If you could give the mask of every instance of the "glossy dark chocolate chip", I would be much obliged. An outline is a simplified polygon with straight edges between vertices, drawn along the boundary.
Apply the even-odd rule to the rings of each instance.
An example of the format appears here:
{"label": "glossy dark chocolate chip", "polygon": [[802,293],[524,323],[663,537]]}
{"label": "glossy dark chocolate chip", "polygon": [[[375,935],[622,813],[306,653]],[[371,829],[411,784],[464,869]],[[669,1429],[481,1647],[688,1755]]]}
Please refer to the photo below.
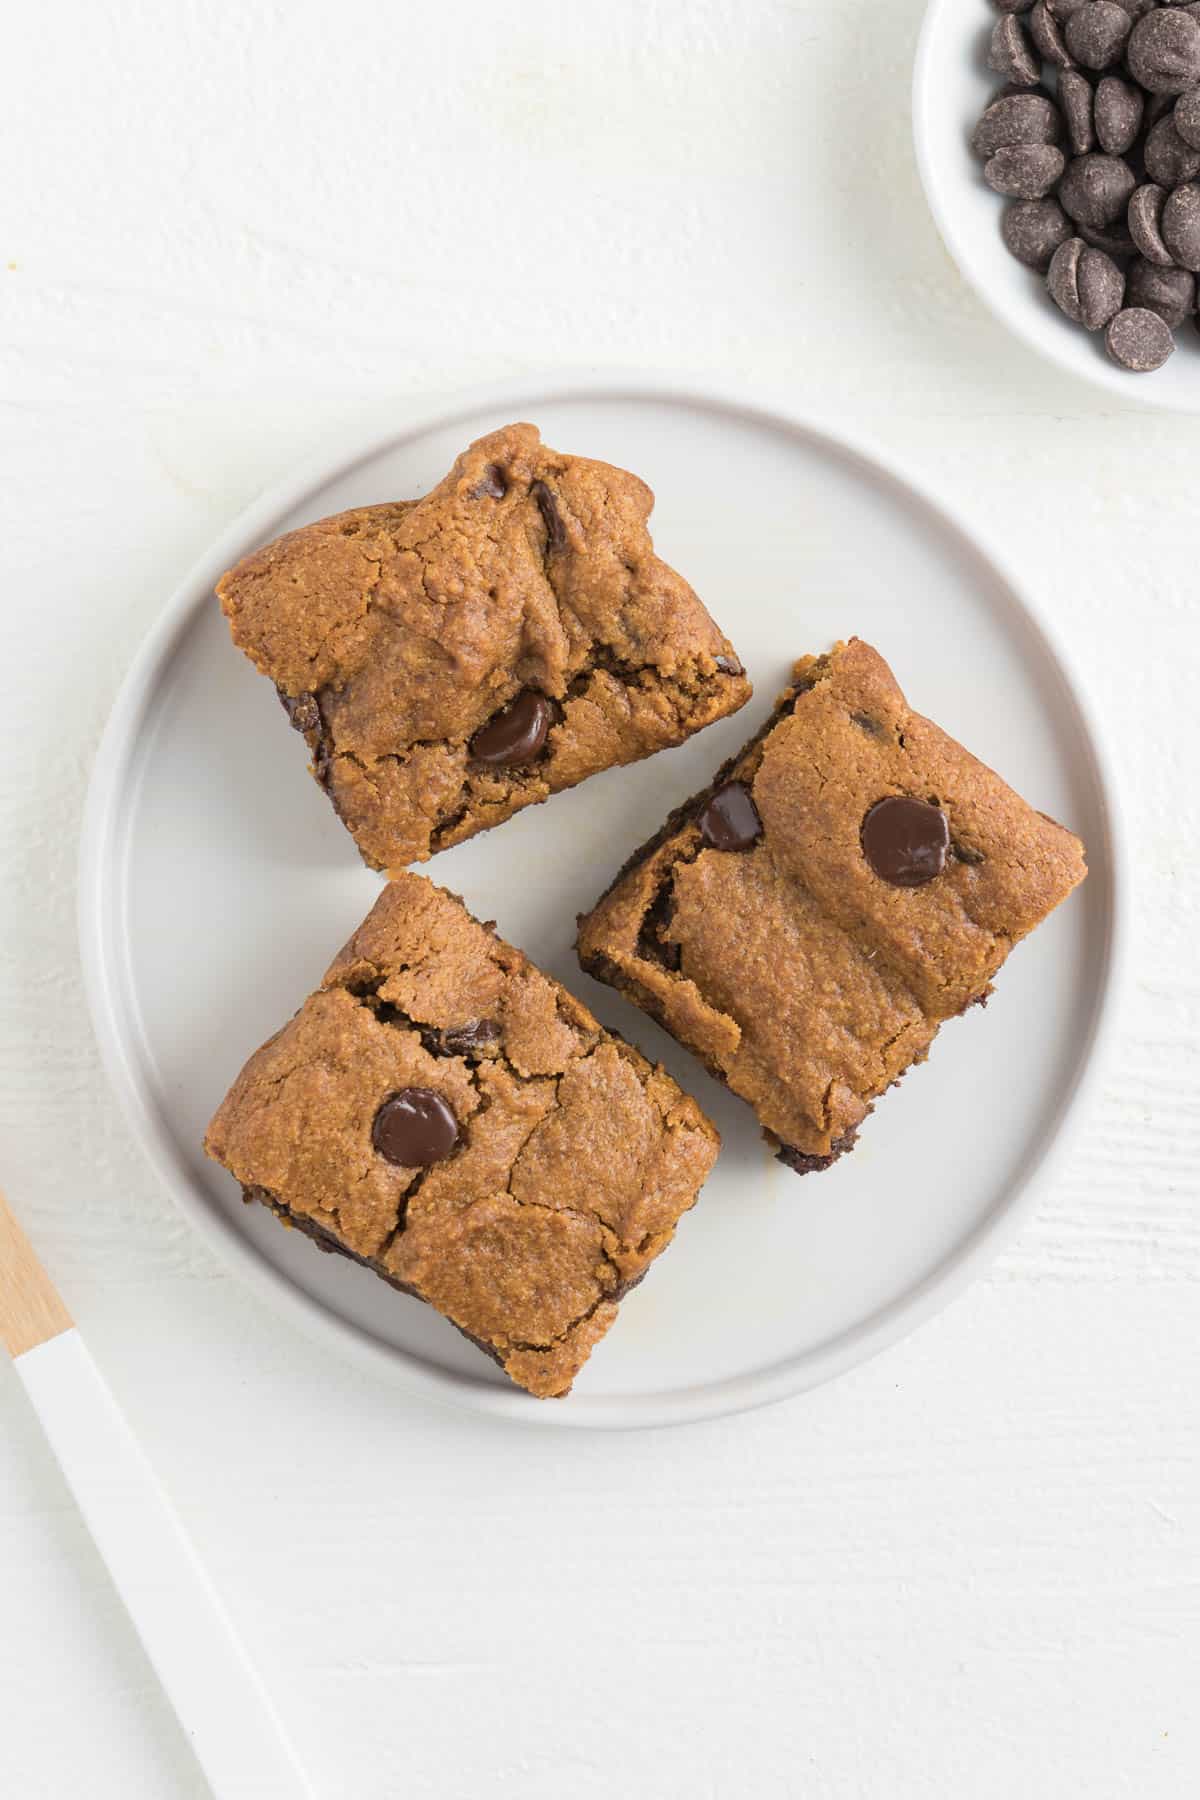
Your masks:
{"label": "glossy dark chocolate chip", "polygon": [[744,668],[735,657],[722,654],[714,658],[716,666],[721,672],[739,676],[744,674]]}
{"label": "glossy dark chocolate chip", "polygon": [[500,499],[507,494],[509,484],[505,470],[498,464],[493,464],[487,466],[483,476],[475,488],[474,493],[476,497],[488,497]]}
{"label": "glossy dark chocolate chip", "polygon": [[376,1114],[372,1130],[374,1148],[391,1163],[407,1167],[424,1167],[445,1159],[458,1143],[459,1129],[455,1115],[446,1101],[434,1091],[419,1087],[407,1087],[390,1096]]}
{"label": "glossy dark chocolate chip", "polygon": [[707,802],[696,821],[705,845],[720,851],[741,851],[750,848],[762,834],[762,825],[749,789],[743,782],[733,781],[718,789]]}
{"label": "glossy dark chocolate chip", "polygon": [[564,524],[552,493],[543,481],[537,480],[531,484],[530,491],[536,501],[547,533],[548,549],[555,554],[567,548],[568,540]]}
{"label": "glossy dark chocolate chip", "polygon": [[517,696],[508,707],[498,713],[476,733],[470,744],[470,755],[475,761],[498,767],[520,766],[535,760],[543,751],[551,721],[551,707],[545,696],[532,689],[526,689]]}
{"label": "glossy dark chocolate chip", "polygon": [[901,887],[918,887],[936,878],[944,868],[950,840],[947,818],[939,808],[923,801],[901,796],[890,796],[874,804],[864,817],[861,833],[863,851],[875,873],[890,884]]}

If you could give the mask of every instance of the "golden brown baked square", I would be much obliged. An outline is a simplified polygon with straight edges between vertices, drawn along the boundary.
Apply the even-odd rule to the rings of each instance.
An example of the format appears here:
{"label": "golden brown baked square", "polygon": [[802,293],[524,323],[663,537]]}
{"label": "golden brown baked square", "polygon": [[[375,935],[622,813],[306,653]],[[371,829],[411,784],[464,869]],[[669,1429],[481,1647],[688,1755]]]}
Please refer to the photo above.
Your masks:
{"label": "golden brown baked square", "polygon": [[1030,806],[938,727],[912,711],[882,656],[856,638],[824,657],[803,657],[767,726],[629,862],[578,929],[582,966],[653,1015],[752,1107],[784,1161],[801,1173],[823,1167],[850,1147],[873,1102],[915,1061],[923,1060],[941,1023],[984,997],[1009,953],[1086,875],[1082,845],[1071,833]]}
{"label": "golden brown baked square", "polygon": [[718,1152],[719,1136],[694,1101],[635,1050],[603,1029],[581,1003],[468,913],[461,901],[416,874],[393,880],[296,1016],[248,1060],[210,1125],[205,1148],[256,1199],[324,1246],[365,1264],[394,1286],[427,1301],[498,1361],[514,1381],[537,1396],[562,1395],[616,1316],[618,1301],[670,1242],[680,1215],[692,1206]]}
{"label": "golden brown baked square", "polygon": [[672,746],[744,704],[752,691],[736,654],[685,580],[655,555],[646,523],[654,498],[643,482],[621,469],[548,450],[531,424],[514,424],[474,443],[424,499],[360,508],[296,530],[241,561],[217,586],[234,641],[271,680],[312,754],[311,768],[370,866],[387,870],[429,857],[602,770]]}

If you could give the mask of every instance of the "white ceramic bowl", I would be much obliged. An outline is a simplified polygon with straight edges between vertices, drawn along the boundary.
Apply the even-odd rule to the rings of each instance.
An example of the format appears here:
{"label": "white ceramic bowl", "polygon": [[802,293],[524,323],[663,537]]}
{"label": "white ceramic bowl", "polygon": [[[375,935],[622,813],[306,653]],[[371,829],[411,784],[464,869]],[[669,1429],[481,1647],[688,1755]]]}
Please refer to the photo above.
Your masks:
{"label": "white ceramic bowl", "polygon": [[1000,218],[1006,202],[987,187],[969,144],[970,135],[991,94],[1001,85],[1000,78],[986,68],[986,47],[990,27],[998,16],[986,0],[930,0],[917,49],[913,93],[913,129],[918,166],[935,222],[958,267],[991,311],[1018,337],[1057,366],[1132,406],[1147,405],[1179,412],[1200,412],[1200,339],[1189,324],[1176,334],[1177,349],[1163,369],[1148,375],[1133,375],[1114,366],[1105,353],[1102,333],[1090,334],[1066,319],[1049,298],[1042,278],[1012,257],[1000,236]]}

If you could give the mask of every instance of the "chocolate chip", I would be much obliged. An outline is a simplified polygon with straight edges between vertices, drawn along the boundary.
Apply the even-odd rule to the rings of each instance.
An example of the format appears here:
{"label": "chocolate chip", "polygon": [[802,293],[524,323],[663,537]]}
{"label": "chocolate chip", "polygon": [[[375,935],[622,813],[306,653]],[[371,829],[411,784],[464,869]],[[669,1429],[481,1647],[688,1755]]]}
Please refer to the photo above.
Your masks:
{"label": "chocolate chip", "polygon": [[1102,230],[1123,217],[1130,197],[1136,185],[1136,180],[1128,164],[1121,159],[1099,153],[1091,153],[1072,160],[1060,185],[1058,198],[1066,213],[1078,222]]}
{"label": "chocolate chip", "polygon": [[542,752],[551,723],[551,707],[546,697],[533,689],[525,689],[504,709],[495,715],[472,738],[468,749],[471,758],[488,766],[515,767],[534,761]]}
{"label": "chocolate chip", "polygon": [[428,1046],[434,1054],[459,1057],[478,1056],[494,1047],[501,1039],[501,1027],[496,1021],[472,1019],[457,1027],[445,1028],[425,1034],[430,1040]]}
{"label": "chocolate chip", "polygon": [[1033,0],[991,0],[996,10],[1006,14],[1027,12],[1033,4]]}
{"label": "chocolate chip", "polygon": [[1108,326],[1105,339],[1106,349],[1114,362],[1132,372],[1151,372],[1164,365],[1174,349],[1174,340],[1170,329],[1156,313],[1144,308],[1129,308],[1118,313]]}
{"label": "chocolate chip", "polygon": [[967,845],[958,841],[953,841],[951,845],[951,853],[958,862],[970,866],[978,866],[983,864],[986,859],[984,853],[973,846]]}
{"label": "chocolate chip", "polygon": [[568,547],[567,533],[552,492],[541,479],[532,482],[530,491],[536,501],[547,533],[548,549],[553,553],[560,553]]}
{"label": "chocolate chip", "polygon": [[1110,229],[1101,230],[1085,225],[1077,226],[1077,232],[1089,246],[1102,251],[1111,258],[1119,262],[1136,254],[1136,246],[1124,224],[1118,220]]}
{"label": "chocolate chip", "polygon": [[762,825],[749,788],[742,782],[732,781],[717,790],[706,803],[697,820],[702,839],[707,846],[720,851],[741,851],[750,848],[762,834]]}
{"label": "chocolate chip", "polygon": [[487,466],[483,476],[472,492],[477,497],[489,497],[501,500],[507,493],[509,484],[506,472],[499,464],[494,463]]}
{"label": "chocolate chip", "polygon": [[880,739],[887,739],[890,735],[887,728],[883,723],[872,716],[864,713],[855,713],[850,715],[852,723],[868,735]]}
{"label": "chocolate chip", "polygon": [[1062,120],[1058,110],[1046,95],[1038,94],[1017,94],[994,100],[986,109],[975,129],[971,142],[975,153],[986,161],[1000,149],[1014,144],[1029,143],[1058,143],[1062,136]]}
{"label": "chocolate chip", "polygon": [[984,179],[993,190],[1009,197],[1031,200],[1043,198],[1056,186],[1065,169],[1065,159],[1061,150],[1051,145],[1014,145],[1001,148],[986,163],[983,171]]}
{"label": "chocolate chip", "polygon": [[944,869],[950,841],[948,822],[944,813],[936,806],[904,796],[890,796],[875,803],[865,815],[861,829],[862,849],[874,872],[892,885],[905,888],[921,886],[937,877]]}
{"label": "chocolate chip", "polygon": [[1120,308],[1124,293],[1124,278],[1118,266],[1102,251],[1090,247],[1079,238],[1074,238],[1056,250],[1047,274],[1047,287],[1052,299],[1068,317],[1093,331],[1102,328]]}
{"label": "chocolate chip", "polygon": [[1060,69],[1070,68],[1073,62],[1065,43],[1061,26],[1052,15],[1045,0],[1037,0],[1030,14],[1029,25],[1034,44],[1044,58]]}
{"label": "chocolate chip", "polygon": [[1115,0],[1089,0],[1086,4],[1075,9],[1067,21],[1063,33],[1066,48],[1075,61],[1094,71],[1106,70],[1119,60],[1132,30],[1132,20],[1129,13]]}
{"label": "chocolate chip", "polygon": [[990,68],[1019,87],[1035,87],[1040,79],[1041,63],[1027,32],[1016,16],[1009,14],[997,20],[992,32],[987,60]]}
{"label": "chocolate chip", "polygon": [[1189,271],[1179,268],[1158,266],[1139,257],[1132,264],[1127,274],[1126,301],[1130,307],[1144,308],[1156,313],[1172,329],[1177,329],[1196,308],[1196,276]]}
{"label": "chocolate chip", "polygon": [[1178,265],[1193,272],[1200,271],[1200,186],[1192,181],[1176,188],[1164,204],[1162,218],[1162,234],[1165,245]]}
{"label": "chocolate chip", "polygon": [[1010,252],[1025,265],[1044,273],[1056,249],[1072,236],[1072,225],[1055,199],[1048,198],[1040,200],[1016,202],[1005,208],[1001,228],[1004,241]]}
{"label": "chocolate chip", "polygon": [[1161,232],[1162,211],[1167,197],[1166,190],[1150,181],[1139,187],[1131,197],[1127,215],[1129,230],[1143,258],[1149,262],[1164,267],[1172,266],[1173,258],[1162,239]]}
{"label": "chocolate chip", "polygon": [[1200,152],[1188,143],[1178,131],[1172,114],[1161,118],[1147,134],[1143,148],[1144,167],[1148,178],[1169,190],[1193,178],[1200,170]]}
{"label": "chocolate chip", "polygon": [[292,696],[278,689],[281,702],[293,727],[303,733],[322,730],[322,721],[319,706],[315,693],[307,692]]}
{"label": "chocolate chip", "polygon": [[733,656],[721,654],[714,658],[717,669],[724,673],[737,676],[743,675],[745,671],[740,662]]}
{"label": "chocolate chip", "polygon": [[1105,75],[1097,86],[1094,103],[1094,122],[1096,134],[1103,150],[1109,154],[1121,156],[1131,149],[1141,128],[1145,106],[1143,93],[1136,85],[1117,76]]}
{"label": "chocolate chip", "polygon": [[1200,148],[1200,87],[1182,94],[1176,103],[1173,116],[1176,129],[1182,138],[1193,147]]}
{"label": "chocolate chip", "polygon": [[1127,54],[1128,65],[1135,80],[1150,93],[1180,94],[1200,83],[1200,26],[1195,18],[1177,8],[1160,8],[1137,20],[1130,37]]}
{"label": "chocolate chip", "polygon": [[1080,156],[1091,150],[1095,144],[1094,113],[1095,97],[1091,83],[1076,70],[1062,70],[1057,85],[1058,100],[1066,122],[1068,139],[1073,153]]}
{"label": "chocolate chip", "polygon": [[414,1086],[402,1089],[390,1096],[376,1113],[372,1129],[372,1141],[375,1149],[391,1163],[406,1167],[424,1167],[445,1159],[458,1143],[459,1129],[455,1114],[442,1096],[429,1089]]}

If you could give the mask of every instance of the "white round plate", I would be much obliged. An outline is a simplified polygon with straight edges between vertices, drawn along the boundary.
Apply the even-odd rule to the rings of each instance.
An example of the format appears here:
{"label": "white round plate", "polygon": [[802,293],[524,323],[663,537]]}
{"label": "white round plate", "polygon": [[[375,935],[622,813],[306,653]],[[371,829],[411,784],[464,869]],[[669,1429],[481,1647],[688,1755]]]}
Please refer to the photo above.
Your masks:
{"label": "white round plate", "polygon": [[1141,377],[1115,367],[1105,352],[1102,333],[1090,333],[1066,319],[1050,299],[1043,278],[1014,259],[1003,244],[999,225],[1006,201],[987,187],[968,141],[988,101],[1003,83],[986,65],[987,40],[998,15],[987,0],[930,0],[919,40],[914,69],[913,124],[916,157],[929,205],[945,244],[965,278],[996,317],[1028,345],[1067,372],[1104,389],[1128,406],[1144,405],[1180,412],[1200,412],[1200,339],[1189,324],[1176,333],[1176,350],[1162,370]]}
{"label": "white round plate", "polygon": [[[890,1343],[963,1286],[1042,1187],[1081,1099],[1113,991],[1118,900],[1114,799],[1095,735],[1062,659],[1009,580],[959,523],[882,461],[815,426],[735,395],[693,394],[632,379],[531,383],[475,394],[353,448],[254,504],[169,601],[128,677],[105,735],[88,802],[81,875],[82,950],[98,1035],[119,1094],[148,1155],[188,1217],[254,1286],[329,1345],[421,1392],[507,1416],[580,1427],[664,1424],[755,1406],[814,1385]],[[679,749],[595,779],[432,861],[429,872],[674,1074],[718,1122],[725,1148],[699,1202],[563,1402],[533,1402],[432,1311],[242,1203],[234,1182],[200,1150],[205,1125],[245,1057],[295,1011],[379,890],[305,767],[305,753],[268,684],[232,646],[211,590],[224,568],[277,533],[347,506],[425,492],[470,439],[517,417],[535,421],[551,445],[631,467],[656,489],[655,544],[694,584],[743,656],[757,688],[749,707]],[[947,1026],[929,1061],[882,1101],[854,1152],[828,1172],[800,1179],[770,1157],[750,1112],[634,1007],[581,974],[572,952],[575,916],[592,904],[626,856],[760,724],[796,656],[856,632],[887,656],[911,700],[1087,841],[1092,872],[1084,888],[1014,955],[989,1006]]]}

